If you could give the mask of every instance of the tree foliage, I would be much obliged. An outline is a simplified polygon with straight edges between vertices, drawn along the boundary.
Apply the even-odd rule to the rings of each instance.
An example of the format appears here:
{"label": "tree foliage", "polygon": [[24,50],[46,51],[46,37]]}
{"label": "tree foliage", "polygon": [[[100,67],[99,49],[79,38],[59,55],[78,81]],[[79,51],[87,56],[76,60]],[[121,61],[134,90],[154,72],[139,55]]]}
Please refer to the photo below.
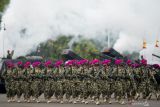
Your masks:
{"label": "tree foliage", "polygon": [[30,55],[40,55],[45,57],[46,58],[52,59],[55,60],[60,58],[61,57],[60,55],[63,49],[65,49],[69,48],[68,45],[69,42],[72,38],[72,36],[65,36],[61,35],[55,40],[51,40],[51,39],[47,41],[40,44],[39,45],[37,48],[38,49],[34,52],[30,53]]}
{"label": "tree foliage", "polygon": [[[36,51],[30,53],[29,55],[40,55],[45,57],[46,58],[54,60],[62,58],[61,57],[61,53],[63,50],[64,49],[69,49],[69,46],[68,45],[73,38],[73,36],[69,36],[61,35],[62,36],[57,36],[59,37],[55,40],[49,40],[45,42],[42,43],[38,46]],[[90,59],[91,59],[94,57],[89,53],[93,52],[93,53],[98,51],[96,46],[92,40],[88,39],[80,38],[80,40],[78,41],[73,42],[71,51],[72,50],[83,58]]]}
{"label": "tree foliage", "polygon": [[[1,23],[2,13],[3,13],[7,5],[9,4],[10,0],[0,0],[0,25]],[[1,27],[0,29],[1,31]]]}
{"label": "tree foliage", "polygon": [[9,4],[10,0],[0,0],[0,12],[3,12],[5,8],[5,6]]}
{"label": "tree foliage", "polygon": [[75,42],[72,47],[73,47],[73,51],[80,55],[82,57],[88,59],[92,59],[93,58],[91,54],[93,51],[93,53],[98,51],[96,46],[92,41],[92,40],[87,39],[83,39],[78,42]]}

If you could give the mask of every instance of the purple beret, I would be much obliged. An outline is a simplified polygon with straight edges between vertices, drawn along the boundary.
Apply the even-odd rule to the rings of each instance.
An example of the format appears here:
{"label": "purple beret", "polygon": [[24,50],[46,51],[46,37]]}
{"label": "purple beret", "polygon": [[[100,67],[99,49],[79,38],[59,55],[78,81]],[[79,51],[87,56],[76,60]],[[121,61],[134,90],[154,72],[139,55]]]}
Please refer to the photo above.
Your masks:
{"label": "purple beret", "polygon": [[31,64],[32,63],[28,61],[24,64],[24,68],[28,68]]}
{"label": "purple beret", "polygon": [[126,64],[131,65],[132,63],[132,61],[128,59],[126,62]]}
{"label": "purple beret", "polygon": [[44,66],[48,67],[48,66],[52,65],[52,61],[46,61],[44,64]]}
{"label": "purple beret", "polygon": [[56,61],[54,65],[57,67],[62,65],[63,63],[63,61],[61,60],[57,60],[59,61]]}
{"label": "purple beret", "polygon": [[147,60],[146,59],[142,59],[141,62],[141,64],[146,65],[147,65]]}
{"label": "purple beret", "polygon": [[116,61],[115,59],[115,64],[118,65],[122,63],[124,61],[121,59],[117,59]]}
{"label": "purple beret", "polygon": [[37,61],[35,62],[33,62],[32,65],[33,67],[37,67],[40,66],[41,62]]}
{"label": "purple beret", "polygon": [[19,66],[23,64],[22,61],[18,61],[20,62],[17,62],[18,67]]}
{"label": "purple beret", "polygon": [[100,60],[96,59],[95,59],[91,61],[90,62],[91,65],[98,64],[99,64]]}
{"label": "purple beret", "polygon": [[13,68],[14,66],[15,65],[11,62],[8,62],[7,65],[8,68]]}
{"label": "purple beret", "polygon": [[107,59],[106,59],[101,63],[104,65],[108,64],[112,61]]}

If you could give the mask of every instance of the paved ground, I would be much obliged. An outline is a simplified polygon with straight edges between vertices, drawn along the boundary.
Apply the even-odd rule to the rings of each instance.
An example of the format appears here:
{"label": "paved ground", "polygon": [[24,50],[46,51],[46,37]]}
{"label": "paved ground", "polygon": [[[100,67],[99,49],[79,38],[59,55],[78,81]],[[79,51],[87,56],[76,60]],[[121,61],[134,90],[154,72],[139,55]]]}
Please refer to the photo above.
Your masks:
{"label": "paved ground", "polygon": [[129,104],[121,105],[117,103],[109,104],[104,104],[96,105],[92,103],[93,104],[79,104],[81,103],[75,104],[71,104],[63,103],[65,104],[54,103],[50,103],[48,104],[44,102],[38,103],[25,103],[23,102],[19,103],[13,102],[15,103],[8,103],[6,97],[6,95],[4,94],[0,94],[0,107],[142,107],[146,106],[155,107],[160,107],[160,101],[152,100],[148,101],[148,105],[145,104],[144,101],[140,100],[142,101],[135,102],[131,104]]}

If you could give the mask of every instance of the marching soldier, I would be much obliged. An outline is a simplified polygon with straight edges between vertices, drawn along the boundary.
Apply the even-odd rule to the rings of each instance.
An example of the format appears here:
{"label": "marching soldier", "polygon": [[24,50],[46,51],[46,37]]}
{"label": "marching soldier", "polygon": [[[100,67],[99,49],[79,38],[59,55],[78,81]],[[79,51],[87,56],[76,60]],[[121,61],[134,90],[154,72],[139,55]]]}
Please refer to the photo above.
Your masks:
{"label": "marching soldier", "polygon": [[160,100],[160,85],[157,81],[156,79],[158,79],[160,75],[159,69],[159,65],[155,64],[154,64],[151,69],[151,73],[150,71],[151,75],[151,77],[152,85],[154,89],[153,88],[153,93],[156,97],[157,100]]}
{"label": "marching soldier", "polygon": [[42,79],[42,73],[40,67],[39,67],[41,63],[40,62],[36,62],[32,64],[34,65],[33,66],[35,71],[35,75],[33,75],[33,79],[34,78],[32,82],[33,82],[33,88],[32,86],[33,91],[34,95],[33,93],[35,100],[36,98],[36,102],[39,103],[40,102],[39,98],[41,95],[43,90]]}
{"label": "marching soldier", "polygon": [[131,103],[132,103],[134,99],[134,97],[136,94],[136,88],[137,90],[136,83],[134,76],[135,77],[134,69],[133,71],[131,67],[128,67],[126,70],[126,76],[125,74],[126,80],[126,88],[127,98],[130,104]]}
{"label": "marching soldier", "polygon": [[24,65],[23,74],[24,76],[22,89],[24,94],[24,101],[29,103],[30,101],[30,100],[31,94],[30,96],[31,92],[31,81],[30,72],[31,68],[30,67],[31,63],[30,62],[26,62]]}
{"label": "marching soldier", "polygon": [[7,95],[8,102],[14,101],[13,100],[13,92],[12,85],[13,87],[12,83],[13,85],[13,80],[12,76],[13,70],[14,65],[11,63],[7,63],[7,67],[6,71],[3,72],[2,76],[5,80],[6,96]]}
{"label": "marching soldier", "polygon": [[15,82],[17,83],[15,85],[16,89],[17,101],[18,103],[22,101],[20,99],[23,93],[22,84],[23,86],[23,74],[22,70],[23,72],[22,63],[21,61],[17,63],[17,68],[16,66],[17,73]]}
{"label": "marching soldier", "polygon": [[53,95],[54,95],[57,101],[64,104],[64,95],[69,102],[75,104],[81,100],[82,103],[88,104],[90,100],[98,104],[102,103],[100,97],[102,94],[103,102],[107,102],[111,105],[111,97],[114,92],[114,98],[121,104],[125,104],[124,100],[127,96],[127,99],[131,104],[134,99],[139,99],[142,93],[142,98],[146,101],[150,99],[153,93],[156,95],[157,101],[160,97],[160,87],[156,79],[156,75],[160,76],[159,75],[159,68],[154,68],[151,66],[146,65],[142,63],[141,65],[125,63],[125,65],[121,59],[115,60],[115,64],[111,65],[109,60],[105,60],[101,63],[99,60],[95,59],[88,64],[88,62],[84,60],[76,61],[72,60],[67,62],[64,67],[62,66],[63,62],[58,60],[53,66],[51,61],[44,62],[45,68],[41,69],[42,62],[35,62],[31,64],[30,62],[26,62],[22,68],[22,62],[18,62],[16,68],[13,63],[7,62],[7,69],[2,75],[5,80],[5,85],[7,93],[8,102],[14,101],[17,95],[17,102],[21,102],[19,101],[23,94],[25,102],[30,102],[31,97],[38,103],[40,102],[39,98],[43,93],[45,99],[47,103],[50,103]]}
{"label": "marching soldier", "polygon": [[44,79],[43,77],[44,82],[43,80],[44,84],[44,97],[48,104],[49,103],[51,102],[51,98],[53,95],[55,90],[52,89],[52,84],[54,87],[54,81],[52,77],[53,75],[52,62],[50,61],[46,61],[48,62],[45,62],[44,66],[45,64],[45,68],[43,72],[44,72],[44,77],[43,75]]}

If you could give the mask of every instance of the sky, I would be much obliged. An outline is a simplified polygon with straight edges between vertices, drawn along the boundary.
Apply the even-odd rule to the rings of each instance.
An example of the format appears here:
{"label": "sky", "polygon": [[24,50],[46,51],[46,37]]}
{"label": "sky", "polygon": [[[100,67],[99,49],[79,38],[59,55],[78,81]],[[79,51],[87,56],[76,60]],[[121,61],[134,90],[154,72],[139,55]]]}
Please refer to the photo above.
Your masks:
{"label": "sky", "polygon": [[74,35],[76,38],[78,35],[82,35],[86,38],[92,38],[101,40],[105,47],[107,41],[103,38],[108,35],[107,31],[114,32],[110,36],[116,40],[116,41],[113,47],[121,53],[125,51],[133,52],[135,51],[139,52],[142,48],[142,43],[144,39],[150,44],[155,43],[156,39],[159,39],[160,32],[160,0],[12,0],[8,6],[3,14],[2,19],[1,27],[3,28],[5,23],[6,31],[0,30],[0,57],[6,54],[6,50],[15,50],[15,56],[24,55],[28,53],[32,50],[36,49],[39,43],[44,42],[49,39],[56,39],[60,34],[67,35]]}

